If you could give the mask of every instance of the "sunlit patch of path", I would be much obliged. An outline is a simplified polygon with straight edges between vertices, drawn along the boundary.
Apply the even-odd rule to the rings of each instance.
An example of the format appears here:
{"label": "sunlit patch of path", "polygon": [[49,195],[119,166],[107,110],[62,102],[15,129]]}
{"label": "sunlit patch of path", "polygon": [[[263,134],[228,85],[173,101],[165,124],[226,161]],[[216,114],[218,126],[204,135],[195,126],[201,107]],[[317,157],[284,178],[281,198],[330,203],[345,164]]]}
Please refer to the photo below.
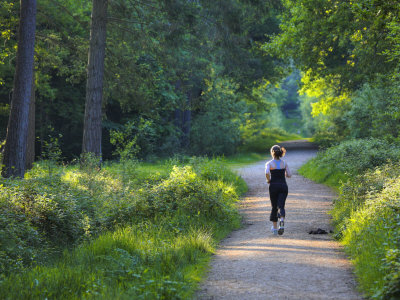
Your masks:
{"label": "sunlit patch of path", "polygon": [[274,237],[270,232],[270,224],[268,220],[270,207],[267,188],[264,175],[264,161],[242,169],[239,172],[249,185],[249,191],[243,201],[241,210],[244,216],[244,228],[234,232],[226,239],[222,243],[211,263],[211,270],[196,296],[197,299],[361,299],[360,295],[355,291],[355,284],[351,269],[351,265],[342,252],[339,244],[328,235],[311,235],[307,233],[312,229],[320,228],[330,231],[329,218],[326,213],[330,209],[334,193],[325,186],[313,183],[297,174],[296,170],[306,161],[315,155],[315,150],[289,151],[285,159],[294,171],[294,176],[288,180],[289,194],[286,205],[287,215],[285,232],[283,236]]}

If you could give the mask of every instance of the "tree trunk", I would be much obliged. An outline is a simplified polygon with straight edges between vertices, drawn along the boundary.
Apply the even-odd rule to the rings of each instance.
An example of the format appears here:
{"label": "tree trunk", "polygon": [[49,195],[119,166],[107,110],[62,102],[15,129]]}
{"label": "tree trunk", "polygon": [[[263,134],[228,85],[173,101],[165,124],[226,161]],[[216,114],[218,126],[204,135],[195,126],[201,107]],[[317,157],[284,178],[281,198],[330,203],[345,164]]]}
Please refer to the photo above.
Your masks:
{"label": "tree trunk", "polygon": [[26,149],[28,130],[28,124],[30,101],[32,85],[34,57],[35,29],[36,25],[36,0],[21,0],[17,56],[13,91],[10,114],[7,129],[6,141],[3,160],[4,168],[1,174],[5,177],[9,177],[14,176],[23,178],[25,171]]}
{"label": "tree trunk", "polygon": [[31,96],[29,108],[28,127],[27,143],[26,154],[26,159],[25,166],[26,170],[28,170],[32,168],[34,160],[35,160],[35,121],[36,123],[35,116],[36,116],[35,111],[35,91],[34,70],[32,76],[32,81]]}
{"label": "tree trunk", "polygon": [[192,95],[192,91],[187,91],[186,105],[185,109],[183,113],[183,124],[182,128],[183,134],[183,140],[182,144],[183,148],[188,148],[190,144],[190,140],[191,122],[192,113],[191,109]]}
{"label": "tree trunk", "polygon": [[[185,148],[189,147],[190,141],[190,136],[192,117],[191,105],[193,92],[190,90],[186,92],[186,102],[182,108],[176,108],[174,112],[174,122],[175,126],[179,129],[180,133],[180,146],[185,149]],[[175,84],[175,91],[181,92],[182,87],[182,83],[179,79]]]}
{"label": "tree trunk", "polygon": [[108,0],[93,0],[93,4],[91,21],[90,44],[89,48],[88,61],[85,111],[83,137],[82,153],[92,153],[101,158],[101,143],[102,127],[101,123],[102,115],[102,96],[103,84],[104,66],[106,39],[107,10]]}

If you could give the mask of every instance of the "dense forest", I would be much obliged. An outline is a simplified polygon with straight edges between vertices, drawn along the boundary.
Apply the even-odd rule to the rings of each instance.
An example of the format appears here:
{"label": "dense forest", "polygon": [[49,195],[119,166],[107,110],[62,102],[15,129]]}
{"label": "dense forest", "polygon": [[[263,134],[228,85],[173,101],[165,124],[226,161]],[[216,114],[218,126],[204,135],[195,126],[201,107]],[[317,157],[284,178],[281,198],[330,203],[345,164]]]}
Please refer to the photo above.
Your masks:
{"label": "dense forest", "polygon": [[399,11],[400,7],[397,1],[317,1],[283,1],[286,7],[281,16],[282,22],[280,26],[282,32],[274,37],[272,42],[265,44],[264,48],[283,58],[290,59],[303,72],[301,89],[302,99],[301,104],[305,125],[325,147],[346,139],[374,137],[390,142],[398,140],[399,128],[399,51]]}
{"label": "dense forest", "polygon": [[0,134],[3,164],[0,194],[0,297],[6,299],[19,298],[109,298],[118,295],[148,299],[190,298],[208,258],[219,240],[241,222],[235,203],[245,190],[244,183],[216,156],[255,152],[265,153],[270,146],[284,140],[310,136],[320,147],[321,153],[300,171],[312,179],[329,184],[338,190],[339,197],[332,212],[336,238],[341,240],[353,261],[362,292],[368,297],[379,299],[396,299],[400,292],[399,162],[400,158],[400,3],[396,0],[273,0],[269,1],[227,0],[80,0],[0,0]]}
{"label": "dense forest", "polygon": [[[273,1],[266,4],[260,1],[110,1],[107,8],[104,80],[101,107],[101,152],[103,159],[118,158],[117,150],[129,144],[131,155],[140,159],[147,159],[181,153],[192,155],[218,155],[235,153],[240,146],[247,148],[244,136],[258,134],[267,128],[279,128],[282,124],[282,106],[292,103],[292,109],[298,108],[296,82],[280,87],[270,82],[280,83],[285,76],[277,70],[285,65],[261,48],[279,29],[278,13],[283,8],[279,1]],[[35,112],[34,130],[36,157],[45,157],[52,140],[57,139],[62,152],[62,158],[68,160],[79,157],[82,150],[87,74],[88,53],[90,34],[91,1],[38,1],[35,49],[33,100]],[[18,1],[2,1],[1,8],[2,53],[0,74],[1,84],[1,138],[5,138],[11,98],[16,57],[19,7]]]}

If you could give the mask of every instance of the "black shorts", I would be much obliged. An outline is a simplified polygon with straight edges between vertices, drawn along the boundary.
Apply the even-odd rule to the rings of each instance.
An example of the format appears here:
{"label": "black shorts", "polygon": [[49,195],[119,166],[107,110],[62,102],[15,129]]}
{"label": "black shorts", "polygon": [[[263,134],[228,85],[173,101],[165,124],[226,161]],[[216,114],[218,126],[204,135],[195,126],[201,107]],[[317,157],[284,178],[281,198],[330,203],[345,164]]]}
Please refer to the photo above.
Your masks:
{"label": "black shorts", "polygon": [[286,183],[271,183],[269,186],[269,192],[271,204],[272,208],[270,217],[270,221],[275,222],[279,221],[278,220],[278,208],[279,210],[279,216],[281,217],[285,217],[285,204],[288,193],[288,187]]}

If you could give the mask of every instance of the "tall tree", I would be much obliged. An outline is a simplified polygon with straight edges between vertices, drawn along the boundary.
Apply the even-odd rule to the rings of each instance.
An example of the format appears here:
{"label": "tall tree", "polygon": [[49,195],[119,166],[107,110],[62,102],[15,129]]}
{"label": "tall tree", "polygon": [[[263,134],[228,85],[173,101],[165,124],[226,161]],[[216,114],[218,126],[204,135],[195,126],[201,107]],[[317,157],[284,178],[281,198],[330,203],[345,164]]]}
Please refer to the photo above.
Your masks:
{"label": "tall tree", "polygon": [[11,104],[11,109],[7,129],[7,133],[4,154],[4,168],[2,172],[4,177],[10,177],[12,176],[23,177],[25,172],[25,166],[27,142],[29,113],[33,75],[34,52],[36,21],[36,0],[21,0],[20,7],[20,17],[16,68],[15,70],[13,94]]}
{"label": "tall tree", "polygon": [[34,160],[35,160],[35,125],[36,121],[35,104],[35,83],[34,76],[35,78],[34,71],[33,70],[33,75],[31,92],[31,96],[29,108],[28,127],[27,141],[26,150],[26,157],[25,164],[26,170],[28,170],[32,168]]}
{"label": "tall tree", "polygon": [[88,60],[87,80],[86,91],[86,99],[84,123],[82,153],[92,153],[99,157],[101,156],[102,114],[103,83],[104,71],[104,64],[106,41],[107,8],[108,4],[108,0],[93,0],[91,23],[90,40]]}

